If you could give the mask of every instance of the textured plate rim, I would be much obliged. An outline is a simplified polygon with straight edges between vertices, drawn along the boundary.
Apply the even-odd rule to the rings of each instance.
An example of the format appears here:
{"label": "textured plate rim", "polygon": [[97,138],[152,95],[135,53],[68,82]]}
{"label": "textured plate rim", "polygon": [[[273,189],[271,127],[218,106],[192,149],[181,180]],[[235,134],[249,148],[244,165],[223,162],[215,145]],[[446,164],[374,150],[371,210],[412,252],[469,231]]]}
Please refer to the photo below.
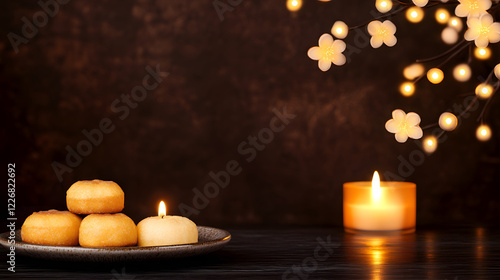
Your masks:
{"label": "textured plate rim", "polygon": [[[126,247],[103,247],[89,248],[77,246],[63,246],[41,245],[22,242],[20,236],[20,230],[16,230],[16,242],[15,246],[17,255],[57,260],[82,261],[98,262],[143,260],[186,257],[200,255],[212,252],[221,248],[231,240],[231,235],[228,231],[216,228],[204,226],[197,226],[199,238],[213,231],[217,237],[205,239],[204,241],[191,244],[160,246],[156,246],[140,247],[136,246]],[[0,235],[0,244],[9,251],[12,244],[7,243],[10,232],[5,232]]]}

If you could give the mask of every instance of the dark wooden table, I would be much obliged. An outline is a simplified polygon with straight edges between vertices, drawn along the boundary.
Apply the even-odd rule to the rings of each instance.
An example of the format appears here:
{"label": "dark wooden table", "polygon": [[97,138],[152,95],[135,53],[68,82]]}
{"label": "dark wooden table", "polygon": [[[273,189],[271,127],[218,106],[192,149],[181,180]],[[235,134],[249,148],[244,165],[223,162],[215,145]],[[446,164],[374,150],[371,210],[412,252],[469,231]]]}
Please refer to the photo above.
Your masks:
{"label": "dark wooden table", "polygon": [[53,262],[34,259],[17,257],[15,274],[7,271],[6,260],[6,251],[2,249],[0,278],[61,279],[153,279],[157,278],[180,279],[356,279],[441,279],[500,279],[500,228],[461,227],[441,229],[420,228],[413,234],[381,237],[347,234],[340,228],[260,229],[229,229],[233,237],[232,241],[222,250],[205,256],[176,260],[170,260],[142,263],[96,264]]}

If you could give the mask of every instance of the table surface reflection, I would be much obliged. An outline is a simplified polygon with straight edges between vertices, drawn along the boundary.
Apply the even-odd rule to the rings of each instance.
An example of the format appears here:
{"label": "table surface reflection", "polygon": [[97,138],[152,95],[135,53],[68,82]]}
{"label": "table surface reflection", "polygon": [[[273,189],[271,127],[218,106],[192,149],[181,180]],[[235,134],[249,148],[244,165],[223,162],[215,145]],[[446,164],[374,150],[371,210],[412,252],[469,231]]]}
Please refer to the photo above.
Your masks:
{"label": "table surface reflection", "polygon": [[16,261],[16,273],[7,272],[5,249],[1,251],[1,263],[0,278],[41,278],[82,279],[86,278],[103,279],[152,279],[156,278],[183,279],[213,279],[217,277],[225,279],[427,279],[500,279],[500,228],[464,227],[443,228],[418,228],[415,233],[403,235],[383,236],[375,236],[345,233],[341,228],[298,228],[276,229],[229,229],[233,237],[232,241],[222,250],[208,255],[185,259],[156,261],[144,263],[101,264],[61,263],[18,257]]}

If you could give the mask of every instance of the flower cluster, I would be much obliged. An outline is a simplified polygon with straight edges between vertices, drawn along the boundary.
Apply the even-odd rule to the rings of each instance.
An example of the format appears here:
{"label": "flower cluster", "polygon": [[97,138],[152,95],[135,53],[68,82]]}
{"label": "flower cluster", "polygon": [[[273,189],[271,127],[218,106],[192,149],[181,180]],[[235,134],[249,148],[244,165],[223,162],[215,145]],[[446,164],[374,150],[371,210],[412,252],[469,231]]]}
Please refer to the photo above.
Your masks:
{"label": "flower cluster", "polygon": [[308,56],[312,59],[318,61],[318,66],[322,71],[326,71],[330,69],[332,63],[339,66],[345,64],[346,60],[345,56],[341,53],[346,49],[346,44],[341,40],[334,40],[332,36],[325,33],[319,39],[318,46],[310,48],[308,52]]}
{"label": "flower cluster", "polygon": [[[340,39],[344,39],[347,35],[349,30],[348,25],[341,21],[336,21],[332,27],[330,32],[338,39],[336,40],[328,33],[323,34],[319,39],[318,46],[312,47],[308,50],[308,57],[313,60],[317,60],[319,69],[323,71],[328,71],[331,67],[332,63],[338,66],[344,65],[346,61],[343,51],[346,49],[346,44]],[[387,20],[383,22],[375,20],[368,24],[367,28],[368,32],[371,36],[370,43],[373,48],[379,48],[384,44],[390,47],[394,46],[398,42],[395,36],[396,26],[391,21]]]}
{"label": "flower cluster", "polygon": [[392,112],[393,118],[387,121],[385,125],[386,130],[390,132],[395,134],[395,138],[398,142],[403,143],[407,141],[408,137],[415,139],[419,139],[423,136],[423,132],[419,125],[421,120],[419,115],[413,112],[406,114],[402,109],[397,109]]}
{"label": "flower cluster", "polygon": [[[450,61],[454,57],[459,58],[458,53],[468,51],[467,46],[475,45],[474,54],[475,58],[481,60],[490,59],[492,50],[487,46],[500,42],[500,22],[496,22],[493,15],[500,7],[500,0],[460,0],[454,1],[442,0],[438,1],[420,0],[403,1],[385,0],[375,0],[375,7],[381,14],[368,23],[349,28],[343,21],[336,21],[331,28],[331,34],[324,34],[320,37],[318,46],[309,49],[308,56],[312,59],[318,61],[318,67],[323,71],[329,70],[332,63],[339,66],[346,63],[345,51],[346,45],[343,40],[347,37],[349,30],[366,26],[366,30],[371,37],[370,44],[372,48],[379,48],[385,45],[392,48],[398,41],[395,35],[397,28],[388,18],[403,12],[410,23],[420,23],[424,17],[424,11],[439,5],[443,6],[435,10],[435,18],[438,23],[445,26],[440,34],[444,43],[454,45],[451,49],[440,55],[414,63],[404,69],[403,74],[406,79],[399,87],[400,94],[407,97],[412,96],[416,90],[416,84],[426,78],[431,84],[439,84],[444,80],[446,74],[439,68]],[[402,110],[397,109],[392,112],[393,118],[386,122],[385,127],[387,131],[395,134],[396,141],[402,143],[406,142],[408,138],[419,139],[423,137],[423,132],[419,125],[421,120],[418,114],[411,112],[407,114]],[[437,125],[441,128],[442,133],[438,135],[427,135],[422,142],[422,148],[430,154],[436,150],[439,137],[445,132],[453,131],[457,127],[460,117],[449,112],[445,112],[440,115]],[[498,63],[489,75],[485,75],[487,79],[476,86],[474,91],[477,96],[474,101],[491,99],[496,91],[500,88],[500,63]],[[452,75],[457,82],[468,82],[473,76],[472,70],[469,64],[472,56],[465,61],[460,62],[453,67]],[[491,137],[491,129],[483,121],[483,117],[486,107],[491,102],[486,102],[485,107],[479,117],[481,124],[476,131],[476,137],[481,141],[488,141]],[[421,63],[428,63],[442,58],[444,62],[436,66],[426,67]],[[447,8],[448,4],[456,5],[453,11]],[[457,43],[460,38],[465,39]]]}
{"label": "flower cluster", "polygon": [[368,31],[371,36],[370,43],[373,48],[378,48],[384,44],[390,47],[394,46],[397,42],[397,38],[395,37],[396,27],[391,21],[387,20],[383,22],[377,21],[373,21],[369,23],[367,27]]}
{"label": "flower cluster", "polygon": [[489,43],[496,43],[500,41],[500,23],[494,21],[492,16],[488,13],[484,13],[477,17],[470,17],[467,21],[468,30],[465,32],[464,36],[467,41],[474,41],[476,46],[480,48],[484,48],[488,46]]}
{"label": "flower cluster", "polygon": [[458,0],[459,4],[455,9],[455,14],[459,17],[477,17],[486,12],[491,6],[492,5],[491,0]]}

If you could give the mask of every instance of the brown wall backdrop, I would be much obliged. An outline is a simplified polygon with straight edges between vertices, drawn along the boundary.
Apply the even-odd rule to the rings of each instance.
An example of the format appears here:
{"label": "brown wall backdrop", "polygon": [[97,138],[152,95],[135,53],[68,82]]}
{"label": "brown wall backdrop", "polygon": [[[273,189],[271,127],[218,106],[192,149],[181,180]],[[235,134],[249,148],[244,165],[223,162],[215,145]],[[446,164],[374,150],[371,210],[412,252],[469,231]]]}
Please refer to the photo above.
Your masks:
{"label": "brown wall backdrop", "polygon": [[[22,36],[23,16],[31,21],[41,7],[34,1],[2,1],[1,6],[0,83],[2,114],[2,159],[6,171],[8,162],[16,163],[16,215],[20,221],[34,211],[65,208],[65,191],[77,180],[99,178],[118,182],[126,193],[125,212],[136,221],[156,214],[159,200],[166,200],[171,214],[181,214],[179,207],[182,203],[193,206],[194,188],[201,190],[212,180],[209,173],[224,170],[228,162],[236,161],[241,169],[198,214],[190,216],[196,223],[206,225],[342,225],[342,184],[347,181],[370,180],[374,169],[387,178],[387,171],[397,175],[402,159],[418,161],[404,179],[418,184],[418,221],[420,225],[454,223],[491,224],[500,216],[500,98],[494,97],[484,119],[495,133],[489,142],[481,143],[475,139],[476,120],[484,105],[484,100],[453,132],[445,134],[446,139],[434,154],[421,158],[420,148],[412,141],[400,145],[383,127],[395,108],[420,113],[423,126],[436,122],[442,112],[464,102],[464,98],[500,59],[498,45],[490,46],[497,56],[487,61],[472,60],[473,76],[468,83],[456,83],[451,76],[453,66],[468,59],[466,52],[443,67],[446,78],[439,86],[422,80],[413,98],[398,95],[398,85],[403,81],[402,69],[416,59],[434,56],[450,48],[439,40],[443,27],[435,22],[432,8],[427,12],[422,24],[410,24],[400,15],[393,17],[398,43],[395,47],[370,48],[355,30],[346,40],[349,45],[358,47],[358,51],[350,55],[351,62],[323,73],[306,54],[323,33],[328,33],[334,21],[341,20],[352,26],[370,19],[375,1],[306,1],[299,13],[290,13],[285,7],[285,1],[244,1],[224,13],[222,22],[214,7],[214,1],[144,0],[140,1],[68,1],[15,53],[7,35],[12,32]],[[102,119],[109,119],[114,130],[103,134],[102,142],[59,180],[52,166],[54,162],[66,165],[67,147],[75,149],[87,138],[83,132],[98,129]],[[266,135],[275,110],[282,111],[285,106],[287,113],[297,115],[248,161],[251,152],[240,153],[237,147],[250,136]],[[148,73],[145,68],[158,66],[161,71],[170,73],[155,89],[147,92],[142,101],[127,106],[121,95],[129,95]],[[433,67],[441,61],[426,64]]]}

